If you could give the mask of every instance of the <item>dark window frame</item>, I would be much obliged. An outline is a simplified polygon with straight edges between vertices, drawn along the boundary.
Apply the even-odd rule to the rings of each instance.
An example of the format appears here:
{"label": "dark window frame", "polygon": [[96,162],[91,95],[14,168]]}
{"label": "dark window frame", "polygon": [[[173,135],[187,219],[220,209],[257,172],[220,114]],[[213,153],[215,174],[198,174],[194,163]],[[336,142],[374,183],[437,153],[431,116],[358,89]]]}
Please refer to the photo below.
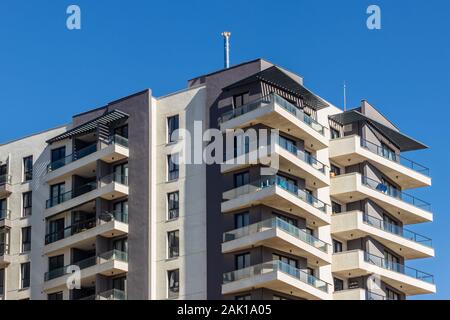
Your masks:
{"label": "dark window frame", "polygon": [[168,297],[169,299],[178,297],[179,295],[180,281],[179,269],[175,269],[171,270],[167,270],[167,291]]}
{"label": "dark window frame", "polygon": [[31,181],[33,178],[33,157],[32,155],[23,158],[23,181],[26,182]]}
{"label": "dark window frame", "polygon": [[31,226],[26,226],[28,227],[23,227],[21,230],[21,252],[23,253],[31,251]]}
{"label": "dark window frame", "polygon": [[22,217],[27,217],[32,215],[32,191],[27,191],[29,192],[24,192],[22,195]]}
{"label": "dark window frame", "polygon": [[171,259],[178,258],[180,254],[180,234],[179,230],[173,230],[167,232],[167,253],[168,259]]}
{"label": "dark window frame", "polygon": [[167,219],[168,221],[175,220],[179,218],[179,191],[175,191],[167,194]]}
{"label": "dark window frame", "polygon": [[167,176],[168,181],[175,181],[179,179],[179,164],[174,163],[172,160],[174,158],[180,156],[177,154],[171,154],[167,156],[167,164],[168,168],[167,173],[168,171],[168,178]]}
{"label": "dark window frame", "polygon": [[179,129],[179,114],[175,114],[177,115],[174,115],[167,117],[167,139],[168,143],[170,143],[175,142],[179,140],[179,138],[178,134],[174,135],[173,133],[177,130]]}
{"label": "dark window frame", "polygon": [[26,262],[21,264],[20,269],[21,289],[26,289],[30,287],[30,282],[31,268],[31,264],[30,262]]}

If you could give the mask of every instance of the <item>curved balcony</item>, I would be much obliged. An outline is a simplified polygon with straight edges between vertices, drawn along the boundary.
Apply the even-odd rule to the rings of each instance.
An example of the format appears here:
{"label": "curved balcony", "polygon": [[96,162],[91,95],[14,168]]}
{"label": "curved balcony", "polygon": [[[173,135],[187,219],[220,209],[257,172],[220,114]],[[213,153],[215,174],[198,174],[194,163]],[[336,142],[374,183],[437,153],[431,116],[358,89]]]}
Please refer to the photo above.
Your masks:
{"label": "curved balcony", "polygon": [[294,145],[278,138],[273,145],[270,145],[266,148],[261,146],[256,150],[239,155],[234,158],[227,161],[221,165],[221,172],[224,173],[234,171],[254,164],[261,163],[274,165],[273,158],[276,157],[278,164],[280,170],[287,172],[305,179],[307,185],[313,188],[320,188],[329,186],[330,180],[328,173],[329,167],[318,160],[314,157],[299,149]]}
{"label": "curved balcony", "polygon": [[394,181],[404,189],[409,189],[427,186],[431,186],[431,179],[429,176],[429,169],[400,155],[396,154],[389,150],[366,140],[357,135],[353,135],[330,140],[329,155],[330,159],[337,164],[345,167],[357,164],[366,160],[376,167],[387,177]]}
{"label": "curved balcony", "polygon": [[252,206],[261,204],[297,215],[312,220],[319,226],[328,225],[331,220],[329,212],[329,206],[305,191],[299,188],[282,177],[278,176],[271,176],[263,177],[253,182],[243,186],[224,192],[223,197],[224,201],[221,206],[223,213],[230,212]]}
{"label": "curved balcony", "polygon": [[333,273],[343,277],[356,277],[374,274],[384,282],[407,295],[425,294],[436,293],[436,288],[433,275],[406,266],[402,264],[389,261],[382,257],[377,256],[361,250],[353,250],[333,254],[332,271]]}
{"label": "curved balcony", "polygon": [[276,128],[304,140],[307,146],[315,150],[319,150],[328,147],[329,143],[328,137],[329,133],[327,128],[323,126],[306,114],[300,109],[281,97],[275,94],[271,94],[225,113],[218,119],[220,129],[224,132],[229,129],[243,128],[256,123],[261,123],[273,128]]}
{"label": "curved balcony", "polygon": [[329,292],[330,285],[328,283],[286,263],[277,260],[260,264],[223,274],[222,294],[231,294],[259,288],[265,288],[293,295],[302,298],[316,300],[327,300],[331,298]]}
{"label": "curved balcony", "polygon": [[11,187],[12,180],[12,176],[7,174],[3,174],[5,175],[0,175],[0,197],[3,197],[8,195],[12,192]]}
{"label": "curved balcony", "polygon": [[76,151],[72,154],[52,162],[47,167],[47,174],[45,177],[46,183],[55,180],[61,180],[68,176],[76,174],[80,174],[84,172],[88,172],[95,169],[96,163],[99,160],[110,163],[124,159],[129,156],[128,143],[128,139],[118,135],[113,135],[106,143],[100,142],[94,143],[82,149]]}
{"label": "curved balcony", "polygon": [[390,188],[382,183],[356,173],[340,175],[331,178],[331,182],[330,195],[334,198],[345,203],[357,201],[365,199],[370,199],[382,207],[405,224],[411,224],[432,221],[431,205],[428,203],[410,195],[395,189]]}
{"label": "curved balcony", "polygon": [[49,217],[60,212],[68,211],[70,209],[93,200],[100,197],[107,200],[116,199],[128,195],[129,190],[128,187],[128,176],[114,173],[101,177],[98,181],[94,181],[74,190],[69,191],[54,197],[47,200],[46,205],[47,209],[45,211],[44,216]]}
{"label": "curved balcony", "polygon": [[223,233],[222,253],[226,253],[243,250],[253,247],[260,246],[265,246],[296,255],[306,257],[308,261],[315,262],[319,266],[327,265],[331,263],[331,258],[328,254],[330,251],[331,246],[327,243],[311,235],[305,231],[277,217],[266,220],[241,228]]}
{"label": "curved balcony", "polygon": [[430,257],[434,257],[434,251],[431,239],[397,225],[393,224],[359,211],[351,211],[332,215],[332,225],[331,230],[332,234],[348,241],[368,236],[375,239],[391,250],[407,259],[413,259]]}
{"label": "curved balcony", "polygon": [[116,250],[112,250],[83,260],[78,262],[75,262],[70,265],[55,269],[45,273],[44,276],[45,283],[44,284],[44,290],[48,290],[60,287],[65,286],[67,279],[72,272],[73,265],[79,267],[81,272],[81,280],[91,279],[95,281],[95,275],[99,274],[107,276],[122,274],[128,272],[128,256],[126,252]]}

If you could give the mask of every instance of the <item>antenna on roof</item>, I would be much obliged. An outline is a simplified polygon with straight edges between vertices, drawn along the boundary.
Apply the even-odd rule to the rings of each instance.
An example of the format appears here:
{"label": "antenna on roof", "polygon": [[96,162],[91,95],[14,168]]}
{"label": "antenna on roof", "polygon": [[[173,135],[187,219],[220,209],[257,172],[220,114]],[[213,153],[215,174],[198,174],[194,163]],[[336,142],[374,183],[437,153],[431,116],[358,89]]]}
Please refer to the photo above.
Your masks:
{"label": "antenna on roof", "polygon": [[225,31],[227,32],[222,32],[221,34],[224,38],[224,68],[228,69],[230,65],[230,44],[229,40],[231,35],[231,32],[229,32]]}
{"label": "antenna on roof", "polygon": [[347,107],[347,92],[346,92],[347,90],[346,81],[344,81],[343,88],[343,93],[344,107],[344,111],[346,111]]}

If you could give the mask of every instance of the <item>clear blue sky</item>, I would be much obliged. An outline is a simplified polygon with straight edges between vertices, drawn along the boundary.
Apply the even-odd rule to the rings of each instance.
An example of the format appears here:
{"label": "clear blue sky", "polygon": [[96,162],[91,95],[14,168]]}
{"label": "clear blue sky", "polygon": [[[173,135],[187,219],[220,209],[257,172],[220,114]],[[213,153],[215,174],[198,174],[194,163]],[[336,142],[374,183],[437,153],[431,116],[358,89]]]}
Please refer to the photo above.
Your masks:
{"label": "clear blue sky", "polygon": [[[232,64],[260,57],[265,58],[304,76],[306,85],[336,105],[342,106],[342,82],[347,80],[349,106],[358,106],[360,99],[366,99],[377,107],[407,134],[429,145],[432,149],[408,154],[410,158],[431,168],[434,187],[411,192],[433,204],[435,223],[411,227],[415,231],[431,237],[436,250],[436,258],[412,262],[408,265],[435,274],[439,294],[422,298],[450,298],[450,250],[449,241],[450,219],[448,210],[450,173],[448,162],[449,157],[450,45],[449,1],[328,0],[215,1],[73,0],[44,0],[36,1],[2,0],[0,4],[0,107],[2,111],[0,130],[0,143],[68,122],[71,116],[148,87],[152,88],[156,97],[186,87],[186,79],[221,68],[223,63],[220,31],[232,31]],[[379,4],[382,12],[382,30],[372,32],[366,28],[366,8],[371,4]],[[66,30],[66,7],[71,4],[80,5],[82,12],[82,31]]]}

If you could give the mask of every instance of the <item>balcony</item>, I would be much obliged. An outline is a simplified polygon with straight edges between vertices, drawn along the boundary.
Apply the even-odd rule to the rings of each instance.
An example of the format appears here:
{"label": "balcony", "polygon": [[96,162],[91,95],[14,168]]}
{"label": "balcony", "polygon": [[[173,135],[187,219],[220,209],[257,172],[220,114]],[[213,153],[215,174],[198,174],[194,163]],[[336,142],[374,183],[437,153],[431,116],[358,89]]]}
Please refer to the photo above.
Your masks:
{"label": "balcony", "polygon": [[303,190],[300,189],[295,185],[289,182],[284,178],[280,176],[267,176],[246,185],[224,192],[223,197],[224,201],[221,205],[222,212],[226,213],[256,205],[265,205],[280,210],[294,214],[312,221],[318,226],[322,226],[330,224],[331,220],[329,206]]}
{"label": "balcony", "polygon": [[407,259],[412,259],[434,257],[434,251],[431,239],[404,228],[382,220],[376,217],[374,217],[360,211],[352,211],[332,215],[332,219],[331,230],[332,234],[348,241],[368,236],[373,238],[388,248]]}
{"label": "balcony", "polygon": [[112,289],[112,290],[105,291],[101,293],[98,294],[96,300],[127,300],[127,296],[125,292],[121,290],[116,289]]}
{"label": "balcony", "polygon": [[47,174],[45,178],[46,182],[50,182],[56,179],[62,180],[66,177],[76,174],[81,174],[90,171],[96,167],[96,162],[99,160],[109,163],[115,162],[129,157],[128,139],[118,135],[113,135],[106,145],[99,142],[77,151],[72,154],[51,163],[47,167]]}
{"label": "balcony", "polygon": [[280,261],[272,261],[223,274],[222,294],[235,294],[241,292],[260,288],[264,288],[292,295],[301,298],[313,300],[327,300],[331,298],[329,291],[330,285],[324,281],[312,276],[306,272]]}
{"label": "balcony", "polygon": [[350,251],[342,252],[333,255],[332,272],[338,276],[347,277],[356,277],[374,274],[379,277],[384,282],[407,295],[428,294],[435,293],[436,289],[433,276],[424,272],[399,264],[360,250],[354,250]]}
{"label": "balcony", "polygon": [[358,173],[349,173],[351,174],[340,175],[332,178],[331,181],[330,195],[340,201],[345,203],[357,201],[365,199],[370,199],[382,207],[405,224],[412,224],[432,221],[431,205],[426,202],[398,190],[389,188],[388,186],[364,176],[362,176]]}
{"label": "balcony", "polygon": [[333,300],[389,300],[383,292],[376,293],[372,291],[359,288],[354,288],[356,289],[350,289],[346,290],[336,291],[333,294]]}
{"label": "balcony", "polygon": [[100,219],[90,219],[82,221],[67,227],[62,230],[46,235],[45,240],[44,254],[49,254],[67,247],[71,247],[76,245],[94,241],[97,236],[109,238],[120,236],[128,233],[128,214],[124,212],[106,212],[100,216]]}
{"label": "balcony", "polygon": [[11,227],[11,221],[10,219],[11,211],[7,209],[3,209],[5,210],[0,210],[0,228],[5,227]]}
{"label": "balcony", "polygon": [[55,197],[48,199],[46,203],[46,209],[44,213],[46,218],[58,213],[63,212],[87,202],[92,201],[97,198],[102,198],[108,200],[116,199],[122,197],[127,196],[129,191],[128,184],[128,176],[115,173],[112,173],[96,181],[87,184],[77,189],[69,191]]}
{"label": "balcony", "polygon": [[299,138],[305,141],[305,145],[314,150],[319,150],[328,147],[329,143],[328,137],[329,135],[328,129],[323,126],[295,106],[276,94],[272,94],[223,114],[218,120],[220,125],[220,129],[224,132],[229,129],[233,129],[244,128],[259,123],[266,125],[272,128],[276,128]]}
{"label": "balcony", "polygon": [[81,280],[95,280],[95,275],[100,274],[106,276],[119,275],[128,272],[128,257],[127,253],[116,250],[114,250],[95,256],[86,259],[61,268],[58,268],[45,273],[44,278],[45,281],[44,286],[44,290],[48,290],[64,286],[73,269],[70,267],[79,266],[81,273]]}
{"label": "balcony", "polygon": [[5,243],[0,243],[0,268],[3,268],[8,266],[12,261],[10,254],[9,248],[9,244]]}
{"label": "balcony", "polygon": [[12,176],[10,175],[4,174],[6,175],[0,175],[0,197],[8,196],[11,192],[12,194],[11,186],[12,180]]}
{"label": "balcony", "polygon": [[278,139],[272,146],[268,146],[267,152],[261,152],[260,150],[250,151],[251,152],[239,156],[221,165],[221,172],[225,173],[237,170],[252,164],[261,163],[270,163],[270,159],[276,156],[279,161],[279,169],[285,172],[289,172],[293,175],[305,178],[307,185],[314,188],[322,188],[330,185],[330,179],[328,173],[329,170],[327,166],[312,156],[299,149],[294,145]]}
{"label": "balcony", "polygon": [[346,167],[352,165],[367,161],[376,167],[386,176],[399,185],[404,189],[408,189],[422,187],[431,185],[431,179],[429,176],[429,169],[417,163],[383,148],[364,139],[357,135],[354,135],[331,140],[329,150],[330,159],[339,165]]}
{"label": "balcony", "polygon": [[330,245],[324,242],[291,224],[290,224],[279,218],[273,218],[238,229],[224,233],[223,238],[222,253],[226,253],[243,250],[258,246],[264,246],[276,249],[285,252],[291,253],[298,256],[306,257],[309,261],[314,262],[319,266],[326,265],[331,263],[331,257],[328,253],[330,252]]}

